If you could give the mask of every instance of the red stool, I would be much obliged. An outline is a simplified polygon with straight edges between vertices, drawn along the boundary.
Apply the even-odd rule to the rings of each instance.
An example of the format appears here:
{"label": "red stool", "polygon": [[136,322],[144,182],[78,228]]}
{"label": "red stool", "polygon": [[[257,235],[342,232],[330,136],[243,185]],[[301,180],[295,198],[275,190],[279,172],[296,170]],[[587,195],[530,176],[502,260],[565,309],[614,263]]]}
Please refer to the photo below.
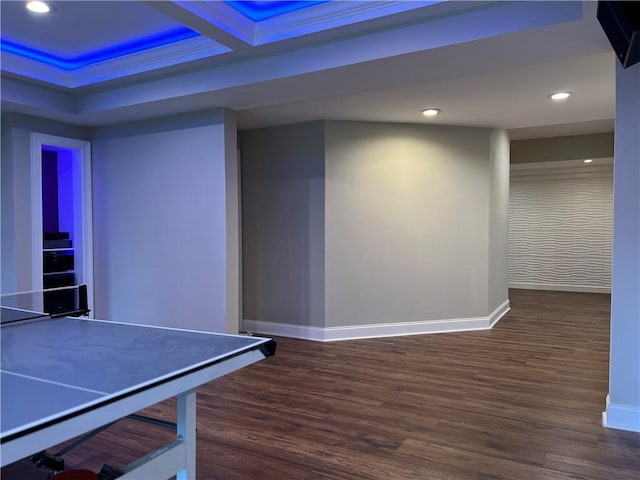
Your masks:
{"label": "red stool", "polygon": [[98,478],[95,473],[89,470],[69,470],[61,473],[52,477],[55,480],[95,480]]}

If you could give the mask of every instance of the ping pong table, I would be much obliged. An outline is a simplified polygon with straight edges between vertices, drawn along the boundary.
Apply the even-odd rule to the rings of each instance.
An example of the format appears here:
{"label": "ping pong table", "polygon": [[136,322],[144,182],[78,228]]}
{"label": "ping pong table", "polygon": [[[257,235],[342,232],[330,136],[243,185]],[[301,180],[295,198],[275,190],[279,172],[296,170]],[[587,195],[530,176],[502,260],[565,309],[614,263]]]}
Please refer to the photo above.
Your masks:
{"label": "ping pong table", "polygon": [[177,397],[176,440],[121,469],[118,479],[165,479],[177,475],[178,479],[195,479],[196,449],[196,389],[207,382],[259,361],[275,353],[275,343],[272,339],[250,336],[211,333],[90,319],[80,316],[59,316],[44,314],[42,306],[26,308],[17,301],[7,302],[7,296],[1,296],[2,304],[0,398],[0,466],[4,466],[132,414],[142,409],[172,397]]}

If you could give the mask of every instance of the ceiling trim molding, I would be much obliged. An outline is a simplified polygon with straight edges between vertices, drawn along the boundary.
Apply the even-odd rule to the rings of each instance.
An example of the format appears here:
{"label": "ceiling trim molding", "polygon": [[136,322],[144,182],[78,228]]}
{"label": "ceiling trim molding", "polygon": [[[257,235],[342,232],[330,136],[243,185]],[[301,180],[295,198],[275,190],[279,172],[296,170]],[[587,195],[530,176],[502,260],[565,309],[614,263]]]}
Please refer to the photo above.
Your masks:
{"label": "ceiling trim molding", "polygon": [[91,51],[79,55],[68,57],[63,57],[44,51],[25,46],[5,39],[0,40],[2,51],[10,53],[42,63],[47,64],[66,71],[74,71],[87,66],[129,55],[143,52],[193,38],[200,34],[184,26],[180,26],[169,30],[160,32],[130,41]]}
{"label": "ceiling trim molding", "polygon": [[42,109],[59,113],[70,114],[77,114],[77,97],[70,93],[60,91],[40,85],[22,82],[16,79],[5,77],[2,80],[2,100],[3,110],[6,103],[28,107]]}
{"label": "ceiling trim molding", "polygon": [[445,2],[447,0],[432,0],[426,1],[401,0],[397,1],[357,2],[349,1],[343,2],[339,1],[321,4],[310,9],[304,9],[259,22],[256,26],[256,32],[254,38],[254,45],[262,45],[300,36],[355,24],[417,9],[421,9]]}
{"label": "ceiling trim molding", "polygon": [[127,76],[223,54],[232,51],[228,47],[214,42],[206,37],[199,36],[168,45],[108,60],[69,71],[6,52],[2,53],[2,70],[21,76],[25,76],[55,85],[67,88],[77,88]]}

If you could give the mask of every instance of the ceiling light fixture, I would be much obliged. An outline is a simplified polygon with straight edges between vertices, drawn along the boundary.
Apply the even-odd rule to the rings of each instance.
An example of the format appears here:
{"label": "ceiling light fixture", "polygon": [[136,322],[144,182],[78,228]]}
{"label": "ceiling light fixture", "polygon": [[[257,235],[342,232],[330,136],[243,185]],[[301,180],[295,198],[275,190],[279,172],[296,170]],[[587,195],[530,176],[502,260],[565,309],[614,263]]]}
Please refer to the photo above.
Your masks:
{"label": "ceiling light fixture", "polygon": [[591,159],[586,159],[582,161],[587,164],[594,162],[593,161],[592,159]]}
{"label": "ceiling light fixture", "polygon": [[421,112],[424,116],[428,116],[430,117],[438,115],[441,111],[440,109],[434,108],[428,108],[421,111]]}
{"label": "ceiling light fixture", "polygon": [[555,101],[559,101],[564,100],[570,97],[571,93],[572,92],[557,92],[549,95],[549,99],[550,98]]}
{"label": "ceiling light fixture", "polygon": [[50,12],[50,6],[46,2],[38,0],[28,0],[26,3],[26,7],[29,11],[41,14]]}

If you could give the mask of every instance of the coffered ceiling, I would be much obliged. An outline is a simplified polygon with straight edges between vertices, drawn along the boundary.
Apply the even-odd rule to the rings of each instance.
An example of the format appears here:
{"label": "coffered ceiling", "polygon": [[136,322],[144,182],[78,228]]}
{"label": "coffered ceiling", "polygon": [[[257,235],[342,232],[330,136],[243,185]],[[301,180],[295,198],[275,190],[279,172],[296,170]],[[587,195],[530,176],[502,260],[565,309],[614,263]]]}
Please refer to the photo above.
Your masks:
{"label": "coffered ceiling", "polygon": [[[25,10],[25,1],[0,1],[1,34],[2,108],[83,125],[96,126],[214,107],[235,109],[240,129],[322,119],[448,124],[508,128],[514,138],[609,131],[613,128],[615,58],[595,17],[595,2],[491,1],[55,1],[49,14],[39,15]],[[569,99],[557,105],[546,96],[560,89],[574,92]],[[440,116],[427,119],[419,111],[427,106],[442,109]]]}

